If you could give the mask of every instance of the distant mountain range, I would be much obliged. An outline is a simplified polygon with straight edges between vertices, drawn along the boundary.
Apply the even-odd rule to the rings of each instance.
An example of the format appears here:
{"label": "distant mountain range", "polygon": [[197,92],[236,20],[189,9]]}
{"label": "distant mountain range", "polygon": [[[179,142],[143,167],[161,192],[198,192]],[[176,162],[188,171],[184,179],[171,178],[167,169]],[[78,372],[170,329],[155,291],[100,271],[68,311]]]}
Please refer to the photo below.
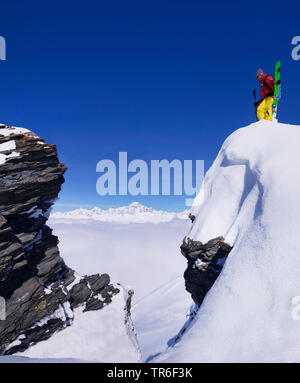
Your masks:
{"label": "distant mountain range", "polygon": [[137,202],[134,202],[127,206],[116,208],[111,208],[104,210],[98,207],[94,207],[93,209],[84,209],[82,208],[67,212],[58,212],[51,214],[50,218],[56,220],[93,220],[107,222],[121,223],[125,224],[132,223],[156,223],[169,222],[174,219],[188,219],[189,209],[179,213],[175,212],[169,212],[160,210],[156,210],[150,207],[147,207]]}

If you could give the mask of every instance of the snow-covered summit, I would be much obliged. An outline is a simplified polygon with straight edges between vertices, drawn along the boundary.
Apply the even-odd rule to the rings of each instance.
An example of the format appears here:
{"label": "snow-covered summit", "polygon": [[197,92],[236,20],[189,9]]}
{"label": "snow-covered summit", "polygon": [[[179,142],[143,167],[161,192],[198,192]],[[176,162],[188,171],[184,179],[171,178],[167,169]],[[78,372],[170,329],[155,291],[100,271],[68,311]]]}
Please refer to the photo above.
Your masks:
{"label": "snow-covered summit", "polygon": [[3,124],[0,123],[0,136],[4,136],[6,137],[15,134],[27,134],[34,135],[34,133],[29,130],[24,128],[11,126],[7,126]]}
{"label": "snow-covered summit", "polygon": [[147,207],[137,202],[134,202],[129,205],[117,208],[110,208],[106,210],[96,207],[92,209],[85,209],[81,208],[68,212],[57,212],[51,215],[51,218],[56,220],[93,220],[107,222],[113,222],[125,224],[130,223],[155,223],[168,222],[176,218],[181,219],[188,219],[188,211],[184,211],[179,213],[156,210],[150,207]]}
{"label": "snow-covered summit", "polygon": [[[25,134],[23,133],[29,134],[30,132],[29,130],[21,128],[15,127],[9,127],[5,125],[1,124],[0,125],[0,165],[4,164],[8,159],[12,158],[19,157],[20,153],[17,151],[15,151],[16,147],[16,141],[13,139],[7,139],[6,137],[17,134]],[[5,138],[3,139],[1,141],[1,138]]]}
{"label": "snow-covered summit", "polygon": [[9,159],[19,157],[21,153],[17,150],[16,143],[16,138],[20,138],[17,136],[23,135],[29,138],[35,138],[37,143],[38,144],[47,146],[44,140],[40,138],[34,133],[29,130],[24,128],[11,126],[7,126],[3,124],[0,124],[0,165],[5,164]]}
{"label": "snow-covered summit", "polygon": [[156,361],[181,362],[300,362],[300,243],[299,239],[300,227],[300,174],[299,170],[300,156],[299,150],[300,134],[300,127],[265,121],[261,121],[238,130],[231,134],[224,143],[214,163],[206,175],[200,192],[196,199],[192,210],[196,218],[188,236],[194,240],[205,242],[218,236],[223,236],[226,242],[233,246],[221,273],[202,304],[194,324],[178,344],[159,357]]}

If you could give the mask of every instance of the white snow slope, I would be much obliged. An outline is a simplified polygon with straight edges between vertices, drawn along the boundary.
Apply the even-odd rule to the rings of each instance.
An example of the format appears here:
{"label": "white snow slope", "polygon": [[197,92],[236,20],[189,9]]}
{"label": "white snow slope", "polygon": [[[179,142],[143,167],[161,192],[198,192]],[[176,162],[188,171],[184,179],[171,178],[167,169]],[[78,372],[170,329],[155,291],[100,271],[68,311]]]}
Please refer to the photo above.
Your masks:
{"label": "white snow slope", "polygon": [[142,355],[143,361],[151,361],[153,357],[165,351],[183,326],[185,322],[189,319],[190,310],[195,306],[189,293],[185,289],[183,275],[173,280],[168,282],[137,302],[132,309],[132,317],[137,334],[139,345]]}
{"label": "white snow slope", "polygon": [[233,246],[221,274],[202,304],[192,327],[177,344],[154,361],[175,362],[300,362],[300,280],[299,276],[300,264],[300,180],[299,163],[300,127],[265,121],[261,121],[246,127],[235,131],[224,143],[213,165],[207,173],[200,192],[194,203],[193,209],[196,219],[189,234],[192,239],[204,242],[221,235]]}

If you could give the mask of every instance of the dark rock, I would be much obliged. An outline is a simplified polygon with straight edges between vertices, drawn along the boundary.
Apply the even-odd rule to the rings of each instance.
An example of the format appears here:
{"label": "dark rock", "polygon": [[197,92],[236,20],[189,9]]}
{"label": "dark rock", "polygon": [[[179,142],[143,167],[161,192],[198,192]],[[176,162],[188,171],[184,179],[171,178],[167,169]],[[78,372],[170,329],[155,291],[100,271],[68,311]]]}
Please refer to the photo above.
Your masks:
{"label": "dark rock", "polygon": [[[11,141],[15,141],[15,149],[0,151],[0,159],[5,155],[9,156],[0,162],[0,296],[6,300],[6,320],[0,320],[0,354],[12,354],[18,351],[23,351],[31,345],[48,338],[57,331],[62,330],[72,322],[74,315],[68,316],[72,309],[81,306],[83,311],[97,310],[110,303],[113,296],[120,291],[111,284],[108,274],[86,276],[79,279],[75,274],[64,262],[59,253],[57,237],[52,234],[52,230],[46,224],[50,210],[57,197],[63,183],[66,167],[58,161],[56,147],[48,144],[32,132],[21,132],[17,129],[0,125],[0,145]],[[55,313],[59,311],[64,313],[64,317]],[[74,284],[76,278],[80,281]]]}
{"label": "dark rock", "polygon": [[83,279],[79,283],[72,287],[72,288],[70,292],[70,299],[71,307],[72,309],[77,307],[84,302],[91,295],[91,291],[89,287],[88,286],[87,281]]}
{"label": "dark rock", "polygon": [[208,291],[213,285],[221,271],[227,256],[232,249],[229,245],[225,243],[223,237],[217,237],[204,244],[199,241],[194,241],[189,238],[184,238],[183,242],[181,246],[181,251],[188,261],[187,268],[184,274],[186,290],[191,294],[192,298],[197,305],[201,305]]}
{"label": "dark rock", "polygon": [[87,276],[86,278],[91,288],[94,293],[98,293],[102,290],[107,286],[108,286],[110,282],[110,278],[108,274],[104,274],[100,275],[98,274],[94,274],[96,275]]}
{"label": "dark rock", "polygon": [[102,301],[97,298],[91,297],[93,298],[88,299],[86,303],[86,307],[85,307],[84,311],[90,311],[97,310],[103,308],[104,304],[103,301]]}
{"label": "dark rock", "polygon": [[190,213],[188,217],[192,222],[192,224],[195,220],[195,216]]}

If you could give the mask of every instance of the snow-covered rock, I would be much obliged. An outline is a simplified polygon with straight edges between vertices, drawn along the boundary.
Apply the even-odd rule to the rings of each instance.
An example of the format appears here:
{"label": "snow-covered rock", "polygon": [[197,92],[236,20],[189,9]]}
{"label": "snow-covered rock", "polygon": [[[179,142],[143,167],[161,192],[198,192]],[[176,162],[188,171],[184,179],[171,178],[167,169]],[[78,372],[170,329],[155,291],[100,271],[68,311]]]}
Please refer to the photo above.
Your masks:
{"label": "snow-covered rock", "polygon": [[300,243],[299,239],[300,225],[300,188],[299,157],[300,127],[265,121],[261,121],[238,130],[231,134],[224,143],[214,163],[206,175],[200,192],[195,201],[192,211],[196,218],[188,235],[190,239],[204,243],[214,238],[223,237],[226,243],[233,247],[217,280],[206,296],[200,308],[194,324],[180,342],[154,360],[160,362],[300,362],[300,318],[299,313],[300,291]]}
{"label": "snow-covered rock", "polygon": [[[112,284],[108,274],[80,275],[66,265],[58,250],[58,238],[52,234],[52,230],[46,225],[51,207],[56,199],[64,181],[65,166],[58,160],[55,146],[48,144],[34,133],[24,129],[0,125],[0,295],[1,299],[0,342],[0,355],[9,355],[22,352],[41,343],[33,352],[37,358],[45,356],[45,349],[52,360],[60,357],[90,360],[105,361],[125,361],[125,355],[128,361],[139,361],[138,346],[132,335],[134,331],[129,312],[131,295],[118,284]],[[66,333],[59,336],[58,332]],[[126,296],[124,302],[123,290]],[[50,337],[55,335],[55,341]],[[122,345],[122,350],[117,349]]]}
{"label": "snow-covered rock", "polygon": [[80,307],[74,310],[75,319],[73,324],[62,331],[56,333],[49,339],[32,346],[24,352],[16,354],[18,356],[25,356],[35,360],[38,359],[48,362],[60,360],[65,361],[71,360],[76,361],[111,363],[133,362],[134,363],[142,361],[139,351],[134,329],[130,323],[126,323],[130,317],[126,311],[127,292],[120,287],[125,294],[117,294],[111,303],[100,310],[85,312]]}

